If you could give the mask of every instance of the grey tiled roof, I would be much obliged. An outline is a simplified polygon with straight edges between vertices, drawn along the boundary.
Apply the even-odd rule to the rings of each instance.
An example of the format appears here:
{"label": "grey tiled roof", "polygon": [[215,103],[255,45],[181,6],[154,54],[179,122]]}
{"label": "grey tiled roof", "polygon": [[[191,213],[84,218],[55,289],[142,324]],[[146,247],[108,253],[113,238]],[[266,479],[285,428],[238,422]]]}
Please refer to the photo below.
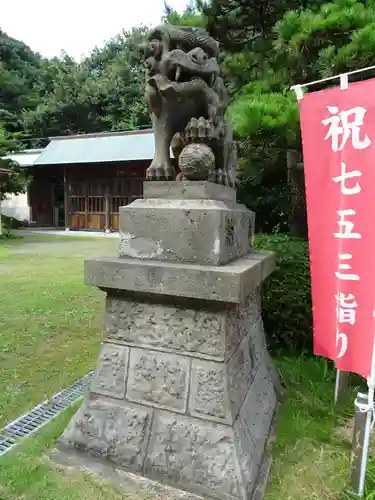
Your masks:
{"label": "grey tiled roof", "polygon": [[43,151],[43,149],[28,149],[30,150],[26,150],[17,152],[10,154],[4,158],[9,159],[17,163],[18,163],[19,166],[24,167],[29,167],[35,164],[35,162]]}
{"label": "grey tiled roof", "polygon": [[51,141],[34,163],[34,166],[45,165],[90,163],[124,161],[151,160],[154,156],[154,137],[153,130],[129,132],[106,134],[96,134],[58,138],[51,138]]}

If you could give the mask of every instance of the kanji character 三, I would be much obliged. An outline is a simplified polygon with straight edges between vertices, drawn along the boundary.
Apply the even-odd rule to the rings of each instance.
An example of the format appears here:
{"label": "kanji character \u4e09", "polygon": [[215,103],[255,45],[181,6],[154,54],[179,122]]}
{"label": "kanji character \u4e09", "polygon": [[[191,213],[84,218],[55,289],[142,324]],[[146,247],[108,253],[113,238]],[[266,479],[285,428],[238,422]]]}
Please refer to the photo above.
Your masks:
{"label": "kanji character \u4e09", "polygon": [[346,165],[343,160],[341,163],[341,172],[340,176],[334,177],[332,180],[337,183],[337,182],[341,182],[341,193],[347,195],[358,194],[361,190],[361,185],[357,182],[354,187],[348,187],[345,181],[355,177],[359,177],[363,174],[358,170],[354,170],[350,172],[346,172]]}
{"label": "kanji character \u4e09", "polygon": [[351,294],[346,295],[340,292],[335,296],[337,303],[337,318],[340,324],[344,323],[348,323],[354,326],[356,317],[356,313],[355,309],[359,306],[358,305],[355,300],[355,297]]}
{"label": "kanji character \u4e09", "polygon": [[[348,264],[344,262],[341,263],[339,262],[338,267],[339,271],[335,272],[336,277],[341,280],[355,281],[359,281],[360,277],[356,274],[347,272],[351,270],[351,266]],[[338,259],[339,257],[339,261],[342,261],[348,260],[352,259],[352,254],[339,254]],[[342,272],[342,271],[346,271],[346,272]]]}
{"label": "kanji character \u4e09", "polygon": [[355,215],[356,211],[352,209],[347,209],[343,210],[336,211],[340,217],[340,221],[338,221],[340,232],[338,233],[333,233],[336,238],[351,239],[360,239],[362,236],[358,233],[352,232],[354,227],[354,223],[350,222],[351,221],[344,220],[346,215]]}
{"label": "kanji character \u4e09", "polygon": [[[360,128],[363,124],[364,117],[367,111],[365,108],[358,106],[345,111],[339,112],[339,108],[336,106],[327,106],[328,111],[332,116],[321,121],[325,125],[329,125],[329,129],[324,139],[332,138],[331,148],[334,152],[341,151],[350,137],[351,135],[352,145],[354,149],[361,150],[367,148],[372,143],[367,133],[362,141],[360,138]],[[352,116],[354,117],[350,122],[349,118]],[[339,137],[341,137],[341,142],[339,145]]]}

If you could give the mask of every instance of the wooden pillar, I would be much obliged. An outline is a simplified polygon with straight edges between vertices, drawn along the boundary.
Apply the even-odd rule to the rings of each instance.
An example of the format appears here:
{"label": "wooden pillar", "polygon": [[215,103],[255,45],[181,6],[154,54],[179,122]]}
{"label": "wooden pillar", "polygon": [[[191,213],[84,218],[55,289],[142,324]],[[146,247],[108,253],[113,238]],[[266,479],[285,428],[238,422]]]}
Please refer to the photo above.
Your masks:
{"label": "wooden pillar", "polygon": [[105,233],[109,233],[111,229],[110,212],[110,181],[106,182],[105,191],[104,207],[105,213]]}
{"label": "wooden pillar", "polygon": [[351,380],[351,373],[337,370],[336,374],[335,395],[335,404],[340,404],[346,401],[350,386]]}
{"label": "wooden pillar", "polygon": [[32,222],[33,218],[32,207],[31,197],[30,192],[33,179],[31,179],[27,186],[26,192],[27,198],[28,212],[29,210],[28,219],[28,223]]}
{"label": "wooden pillar", "polygon": [[[51,224],[47,224],[53,227],[57,226],[56,225],[55,222],[55,182],[54,180],[50,181],[51,199],[51,203],[50,210],[52,211],[51,216]],[[46,220],[49,220],[49,216],[48,219]],[[47,216],[47,214],[44,215]]]}
{"label": "wooden pillar", "polygon": [[67,174],[67,169],[68,168],[64,167],[64,220],[65,230],[69,231],[70,227],[70,207],[69,186]]}
{"label": "wooden pillar", "polygon": [[86,181],[83,182],[84,201],[84,229],[83,227],[84,230],[88,229],[88,201],[89,189],[88,182]]}

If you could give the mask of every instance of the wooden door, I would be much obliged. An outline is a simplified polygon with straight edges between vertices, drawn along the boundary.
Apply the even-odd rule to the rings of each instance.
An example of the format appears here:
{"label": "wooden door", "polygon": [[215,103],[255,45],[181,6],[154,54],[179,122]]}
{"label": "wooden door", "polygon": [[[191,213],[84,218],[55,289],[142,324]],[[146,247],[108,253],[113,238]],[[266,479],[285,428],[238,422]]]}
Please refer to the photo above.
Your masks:
{"label": "wooden door", "polygon": [[105,204],[106,180],[95,180],[79,182],[72,182],[70,192],[70,208],[71,228],[81,230],[105,230]]}
{"label": "wooden door", "polygon": [[70,218],[70,229],[83,230],[87,228],[86,221],[87,199],[87,188],[85,182],[70,182],[69,202],[70,212],[69,214]]}
{"label": "wooden door", "polygon": [[87,200],[86,221],[87,229],[96,230],[105,230],[105,197],[107,190],[107,180],[98,179],[94,179],[88,183],[87,196]]}
{"label": "wooden door", "polygon": [[131,203],[138,198],[142,198],[143,194],[143,178],[117,178],[111,180],[110,191],[110,215],[111,229],[115,231],[119,231],[119,209],[121,206],[125,206]]}
{"label": "wooden door", "polygon": [[52,227],[54,221],[53,198],[53,184],[51,181],[47,181],[40,179],[33,179],[29,187],[29,197],[33,221],[36,227]]}

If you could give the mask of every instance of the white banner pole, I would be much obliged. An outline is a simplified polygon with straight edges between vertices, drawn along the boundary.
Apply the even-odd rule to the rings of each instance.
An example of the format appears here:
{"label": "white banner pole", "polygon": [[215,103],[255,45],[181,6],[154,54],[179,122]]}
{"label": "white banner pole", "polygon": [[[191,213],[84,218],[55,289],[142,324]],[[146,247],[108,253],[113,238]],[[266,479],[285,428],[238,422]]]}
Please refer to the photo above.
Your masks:
{"label": "white banner pole", "polygon": [[363,497],[365,492],[365,483],[371,430],[374,424],[375,418],[374,396],[375,384],[375,337],[374,339],[372,357],[372,363],[370,376],[368,378],[368,395],[358,393],[355,403],[356,412],[353,433],[352,456],[350,475],[350,487],[352,492],[359,497]]}
{"label": "white banner pole", "polygon": [[[345,78],[350,75],[356,74],[372,70],[375,70],[375,66],[371,66],[364,68],[355,70],[345,73],[321,79],[303,84],[294,85],[290,87],[290,90],[294,90],[297,94],[298,88],[300,89],[311,86],[326,82],[327,81],[331,81],[336,79],[340,79],[344,76]],[[297,95],[297,99],[298,99],[298,95]]]}

